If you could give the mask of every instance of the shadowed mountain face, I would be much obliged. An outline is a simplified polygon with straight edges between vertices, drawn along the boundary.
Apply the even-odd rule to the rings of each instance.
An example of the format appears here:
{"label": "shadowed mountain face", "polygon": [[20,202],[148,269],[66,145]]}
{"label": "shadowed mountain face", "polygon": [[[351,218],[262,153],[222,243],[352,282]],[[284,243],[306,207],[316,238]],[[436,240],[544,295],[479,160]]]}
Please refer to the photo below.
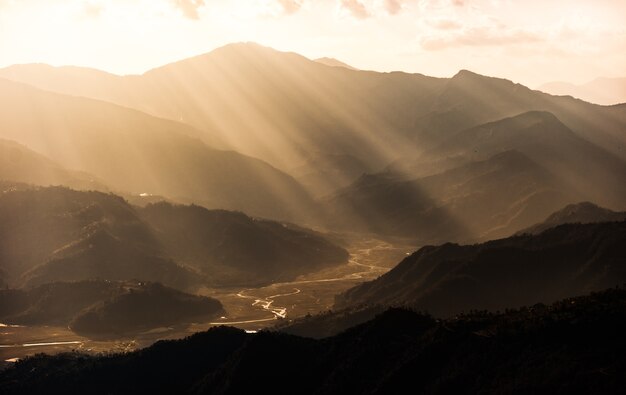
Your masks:
{"label": "shadowed mountain face", "polygon": [[326,200],[335,219],[344,218],[344,223],[357,224],[359,219],[372,231],[413,237],[424,243],[484,240],[506,236],[540,221],[564,205],[582,200],[592,200],[607,206],[622,209],[626,208],[626,162],[618,157],[578,136],[550,113],[533,111],[461,131],[416,158],[401,159],[390,165],[385,172],[365,177],[336,193]]}
{"label": "shadowed mountain face", "polygon": [[16,190],[5,189],[0,198],[0,265],[7,273],[13,285],[34,285],[57,281],[74,281],[98,278],[113,280],[141,279],[151,281],[158,281],[179,288],[186,288],[199,281],[196,275],[166,257],[161,247],[148,226],[140,220],[135,211],[122,198],[97,192],[80,192],[58,187],[33,189],[25,188]]}
{"label": "shadowed mountain face", "polygon": [[199,140],[190,136],[197,135],[197,131],[185,125],[152,117],[139,112],[98,101],[49,93],[0,79],[0,137],[12,139],[46,155],[64,167],[88,172],[96,176],[113,189],[137,194],[144,193],[166,196],[184,202],[195,202],[213,208],[242,210],[254,215],[285,219],[298,219],[304,221],[315,217],[315,207],[310,197],[294,179],[263,162],[231,151],[222,151],[209,148]]}
{"label": "shadowed mountain face", "polygon": [[[508,150],[517,150],[548,170],[562,181],[564,185],[590,200],[614,207],[626,207],[626,185],[620,181],[626,179],[626,162],[613,154],[579,137],[561,122],[551,113],[533,111],[459,132],[433,149],[428,151],[423,157],[412,163],[400,161],[398,165],[411,175],[435,167],[451,167],[467,161],[486,159],[495,154]],[[429,165],[429,161],[433,161],[434,165]]]}
{"label": "shadowed mountain face", "polygon": [[217,318],[225,312],[219,300],[207,297],[187,294],[164,286],[157,283],[142,283],[137,286],[128,288],[109,299],[81,311],[72,319],[69,326],[74,332],[92,338],[117,338],[121,336],[131,336],[155,328],[199,322],[204,322]]}
{"label": "shadowed mountain face", "polygon": [[583,202],[569,205],[547,217],[544,221],[522,230],[517,234],[538,234],[550,228],[567,223],[581,223],[616,222],[626,220],[626,212],[617,212],[604,208],[598,206],[590,202]]}
{"label": "shadowed mountain face", "polygon": [[340,307],[362,304],[410,304],[421,310],[426,310],[438,316],[447,316],[474,309],[495,310],[557,300],[566,296],[577,295],[622,284],[626,281],[626,221],[594,224],[569,224],[550,229],[538,235],[517,236],[475,245],[460,246],[455,244],[423,247],[380,278],[354,287],[337,297],[336,304]]}
{"label": "shadowed mountain face", "polygon": [[317,268],[345,262],[348,253],[327,241],[320,235],[304,229],[265,220],[255,220],[240,213],[208,210],[197,206],[172,206],[166,203],[151,205],[144,209],[131,206],[121,198],[114,195],[95,192],[78,192],[63,188],[34,188],[10,184],[5,184],[0,195],[0,267],[6,275],[6,281],[14,285],[34,285],[57,281],[76,281],[98,278],[112,280],[137,279],[163,283],[183,290],[209,284],[213,285],[263,283],[292,278]]}
{"label": "shadowed mountain face", "polygon": [[410,237],[418,243],[433,243],[454,240],[478,240],[490,237],[505,236],[542,219],[549,213],[572,201],[576,195],[545,169],[517,151],[505,151],[484,161],[472,162],[431,176],[409,180],[393,173],[384,173],[363,177],[349,187],[340,191],[326,201],[333,218],[340,224],[355,224],[373,232]]}
{"label": "shadowed mountain face", "polygon": [[77,333],[91,338],[125,336],[158,327],[188,323],[215,318],[224,313],[220,302],[212,298],[189,295],[156,283],[96,281],[60,282],[42,285],[28,290],[0,290],[0,320],[5,323],[27,325],[56,325],[69,326]]}
{"label": "shadowed mountain face", "polygon": [[347,252],[324,239],[320,234],[296,226],[260,219],[254,219],[240,213],[217,210],[210,211],[199,206],[176,206],[166,203],[159,203],[148,206],[139,212],[142,219],[153,229],[156,236],[175,259],[205,273],[211,283],[264,283],[271,279],[275,281],[291,279],[305,271],[309,271],[346,262],[348,258]]}
{"label": "shadowed mountain face", "polygon": [[[257,393],[292,394],[296,387],[301,394],[404,394],[408,389],[423,394],[460,393],[594,393],[617,394],[623,391],[625,377],[620,373],[626,365],[626,344],[623,333],[626,328],[626,293],[622,290],[609,290],[601,293],[561,301],[550,306],[540,305],[499,314],[477,313],[460,316],[452,320],[436,320],[429,316],[402,309],[391,309],[372,320],[331,338],[316,341],[269,331],[249,336],[239,329],[220,327],[178,341],[163,341],[143,350],[119,355],[89,356],[66,354],[55,356],[38,356],[21,361],[0,373],[0,390],[7,394],[75,391],[96,394],[120,393],[241,394]],[[282,371],[280,384],[268,379]]]}

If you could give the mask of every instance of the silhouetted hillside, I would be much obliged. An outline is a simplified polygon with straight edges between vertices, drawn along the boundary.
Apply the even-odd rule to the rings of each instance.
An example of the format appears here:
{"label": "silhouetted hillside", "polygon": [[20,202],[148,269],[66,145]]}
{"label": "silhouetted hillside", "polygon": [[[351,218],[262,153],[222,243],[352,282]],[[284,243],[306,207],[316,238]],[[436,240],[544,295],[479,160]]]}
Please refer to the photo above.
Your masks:
{"label": "silhouetted hillside", "polygon": [[129,335],[159,327],[206,321],[215,318],[224,313],[221,303],[215,299],[187,294],[180,292],[157,283],[144,283],[136,281],[118,282],[93,280],[78,282],[60,282],[47,284],[26,290],[0,290],[0,320],[4,323],[26,325],[49,325],[68,326],[77,333],[92,338],[116,338]]}
{"label": "silhouetted hillside", "polygon": [[172,257],[205,273],[209,282],[218,284],[233,283],[263,283],[291,279],[303,273],[346,262],[349,254],[343,249],[329,242],[320,234],[291,225],[260,219],[251,218],[242,213],[219,210],[210,210],[197,206],[177,206],[166,203],[156,203],[148,206],[139,212],[142,219],[154,229],[154,233]]}
{"label": "silhouetted hillside", "polygon": [[56,281],[74,281],[99,278],[113,280],[140,279],[150,281],[160,281],[178,288],[186,288],[199,281],[196,275],[167,258],[150,228],[138,217],[133,208],[121,198],[114,195],[97,192],[80,192],[60,187],[42,188],[26,188],[5,192],[0,197],[0,265],[7,273],[12,285],[27,284],[33,285]]}
{"label": "silhouetted hillside", "polygon": [[116,195],[93,192],[80,192],[60,187],[41,188],[17,184],[3,183],[0,196],[0,267],[7,275],[6,281],[13,285],[36,285],[58,281],[77,281],[90,279],[125,280],[135,279],[162,283],[180,289],[194,288],[200,285],[256,284],[288,279],[323,267],[345,262],[348,256],[346,251],[327,241],[322,235],[291,225],[251,218],[241,213],[218,210],[212,211],[196,206],[173,206],[167,203],[161,203],[142,208],[132,206]]}
{"label": "silhouetted hillside", "polygon": [[205,322],[215,319],[224,314],[224,309],[219,301],[212,298],[187,294],[164,286],[157,283],[141,284],[126,291],[111,298],[82,311],[74,317],[70,324],[70,328],[77,333],[92,338],[116,338],[122,336],[130,336],[153,328],[197,322]]}
{"label": "silhouetted hillside", "polygon": [[[448,320],[436,320],[429,316],[402,309],[392,309],[331,339],[315,340],[268,332],[250,335],[233,328],[220,327],[177,341],[162,341],[146,349],[131,353],[96,357],[77,354],[64,354],[51,357],[39,355],[19,362],[0,373],[0,390],[7,394],[72,392],[97,394],[120,393],[239,394],[262,393],[285,394],[391,394],[411,392],[427,394],[448,393],[621,393],[625,385],[626,343],[623,333],[626,328],[626,291],[610,290],[588,296],[569,299],[550,305],[536,305],[500,314],[475,312]],[[280,380],[267,380],[279,374]]]}
{"label": "silhouetted hillside", "polygon": [[470,241],[509,235],[540,220],[555,210],[572,201],[576,201],[576,194],[548,171],[517,151],[505,151],[483,161],[471,162],[431,176],[407,180],[405,176],[392,173],[383,173],[361,177],[358,181],[327,199],[326,203],[332,215],[330,220],[338,226],[351,226],[379,233],[411,237],[419,244],[438,243],[454,240],[461,241]]}
{"label": "silhouetted hillside", "polygon": [[590,202],[583,202],[575,204],[571,204],[552,214],[543,221],[517,233],[520,234],[538,234],[548,229],[562,224],[571,223],[583,223],[614,222],[626,220],[626,212],[617,212],[604,208],[598,206]]}
{"label": "silhouetted hillside", "polygon": [[359,285],[336,297],[336,307],[342,307],[363,304],[367,305],[380,304],[408,304],[420,310],[426,310],[438,316],[448,316],[475,309],[497,310],[542,302],[547,303],[566,297],[615,286],[626,282],[626,222],[590,224],[569,224],[550,229],[538,235],[524,235],[473,245],[448,244],[424,247],[402,261],[393,269],[376,280]]}
{"label": "silhouetted hillside", "polygon": [[113,282],[101,280],[90,280],[78,282],[60,282],[42,285],[29,289],[8,289],[0,290],[0,319],[3,323],[23,325],[60,325],[67,326],[74,316],[86,308],[108,299],[124,291],[124,283]]}
{"label": "silhouetted hillside", "polygon": [[137,111],[90,99],[55,94],[5,80],[0,80],[0,137],[14,140],[47,156],[64,167],[84,171],[95,175],[113,189],[135,194],[146,193],[165,196],[183,202],[195,202],[211,208],[242,210],[250,214],[272,218],[309,220],[316,217],[315,205],[303,188],[293,178],[260,160],[231,151],[220,151],[207,146],[197,138],[199,132],[187,125],[153,117]]}

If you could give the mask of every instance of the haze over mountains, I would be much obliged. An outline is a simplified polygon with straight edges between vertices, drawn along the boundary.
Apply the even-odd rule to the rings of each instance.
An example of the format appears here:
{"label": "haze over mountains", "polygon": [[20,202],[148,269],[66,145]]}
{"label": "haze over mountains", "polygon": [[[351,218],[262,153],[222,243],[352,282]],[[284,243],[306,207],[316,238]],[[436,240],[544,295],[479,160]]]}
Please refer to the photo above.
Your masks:
{"label": "haze over mountains", "polygon": [[[5,111],[1,123],[43,133],[32,120],[25,122],[26,107],[15,107],[31,96],[52,114],[73,113],[79,105],[83,124],[72,117],[64,118],[63,138],[44,146],[43,135],[10,133],[13,128],[4,127],[2,137],[14,139],[72,169],[89,172],[119,192],[148,193],[211,207],[241,210],[249,214],[328,227],[350,228],[412,238],[418,242],[483,240],[504,236],[529,226],[566,204],[587,200],[615,210],[626,210],[626,148],[626,105],[603,107],[567,97],[551,96],[505,80],[483,76],[463,70],[451,78],[433,78],[417,74],[368,72],[327,65],[298,56],[249,43],[228,45],[213,52],[160,67],[141,75],[123,77],[86,69],[37,65],[13,66],[0,71],[0,76],[65,94],[104,100],[145,112],[171,121],[86,99],[57,96],[6,82]],[[453,169],[477,180],[456,185],[449,182]],[[89,142],[97,136],[98,144],[82,142],[84,124],[97,123],[99,131],[90,130]],[[68,145],[90,154],[76,159],[61,153]],[[518,177],[513,189],[508,192],[505,174],[510,170]],[[110,167],[100,146],[117,155],[116,165]],[[216,150],[210,147],[230,149],[265,160],[272,165],[235,153]],[[528,160],[502,161],[514,150]],[[428,229],[419,223],[429,223],[441,219],[440,229]],[[469,213],[467,205],[484,207],[484,212]],[[119,125],[112,120],[127,119]]]}
{"label": "haze over mountains", "polygon": [[[277,320],[273,331],[252,335],[233,328],[219,328],[175,342],[161,342],[138,352],[94,357],[77,354],[27,359],[0,373],[2,393],[63,389],[99,393],[268,393],[397,393],[408,388],[424,393],[481,392],[554,392],[585,388],[589,392],[610,392],[623,385],[624,357],[608,358],[624,348],[625,292],[611,289],[626,281],[626,105],[603,106],[564,96],[553,96],[509,81],[462,70],[448,79],[415,74],[360,71],[332,58],[312,59],[244,42],[150,70],[142,75],[119,76],[92,69],[32,64],[0,69],[0,286],[0,322],[27,326],[6,330],[7,336],[53,325],[51,331],[116,342],[152,333],[152,340],[183,335],[191,323],[212,327],[216,321],[256,331]],[[28,340],[16,339],[0,349],[29,348]],[[392,269],[389,257],[404,258]]]}
{"label": "haze over mountains", "polygon": [[626,103],[626,78],[598,78],[590,82],[584,84],[578,85],[565,82],[550,82],[542,85],[537,89],[555,95],[567,95],[593,103],[604,105],[610,105]]}

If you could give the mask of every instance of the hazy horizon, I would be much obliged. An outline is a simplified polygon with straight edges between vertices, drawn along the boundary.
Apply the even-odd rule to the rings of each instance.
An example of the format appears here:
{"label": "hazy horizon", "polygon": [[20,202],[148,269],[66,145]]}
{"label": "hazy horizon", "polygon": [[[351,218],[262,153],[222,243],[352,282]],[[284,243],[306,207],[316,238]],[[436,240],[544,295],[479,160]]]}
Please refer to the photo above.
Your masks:
{"label": "hazy horizon", "polygon": [[[626,14],[626,4],[615,0],[585,1],[524,2],[481,0],[332,0],[317,1],[299,0],[211,1],[198,0],[120,1],[83,0],[21,1],[1,0],[0,5],[0,67],[28,63],[44,63],[56,66],[68,65],[94,68],[119,75],[140,74],[155,67],[208,52],[230,43],[251,41],[283,51],[299,53],[311,59],[332,57],[359,69],[383,72],[400,71],[449,78],[461,69],[512,80],[534,88],[555,80],[582,85],[601,77],[625,77],[626,59],[621,55],[626,47],[626,30],[622,26],[622,16]],[[604,62],[595,62],[601,56]]]}

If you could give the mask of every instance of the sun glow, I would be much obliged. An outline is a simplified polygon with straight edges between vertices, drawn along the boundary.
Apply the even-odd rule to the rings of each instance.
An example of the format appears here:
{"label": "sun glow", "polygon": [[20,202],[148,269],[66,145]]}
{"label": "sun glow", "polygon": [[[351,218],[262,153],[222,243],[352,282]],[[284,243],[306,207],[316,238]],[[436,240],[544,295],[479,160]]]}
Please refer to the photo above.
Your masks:
{"label": "sun glow", "polygon": [[[120,74],[141,73],[156,66],[209,51],[230,42],[253,41],[281,50],[295,51],[312,58],[327,56],[335,57],[359,68],[383,71],[400,70],[438,76],[449,76],[462,68],[516,80],[531,86],[555,80],[583,83],[600,76],[617,77],[626,69],[626,61],[621,55],[626,48],[626,30],[622,25],[626,4],[615,0],[590,1],[516,2],[477,0],[458,1],[410,0],[385,1],[297,0],[210,1],[198,0],[49,0],[0,1],[0,68],[11,64],[41,62],[56,65],[71,64],[96,68]],[[603,62],[592,61],[601,55]]]}

